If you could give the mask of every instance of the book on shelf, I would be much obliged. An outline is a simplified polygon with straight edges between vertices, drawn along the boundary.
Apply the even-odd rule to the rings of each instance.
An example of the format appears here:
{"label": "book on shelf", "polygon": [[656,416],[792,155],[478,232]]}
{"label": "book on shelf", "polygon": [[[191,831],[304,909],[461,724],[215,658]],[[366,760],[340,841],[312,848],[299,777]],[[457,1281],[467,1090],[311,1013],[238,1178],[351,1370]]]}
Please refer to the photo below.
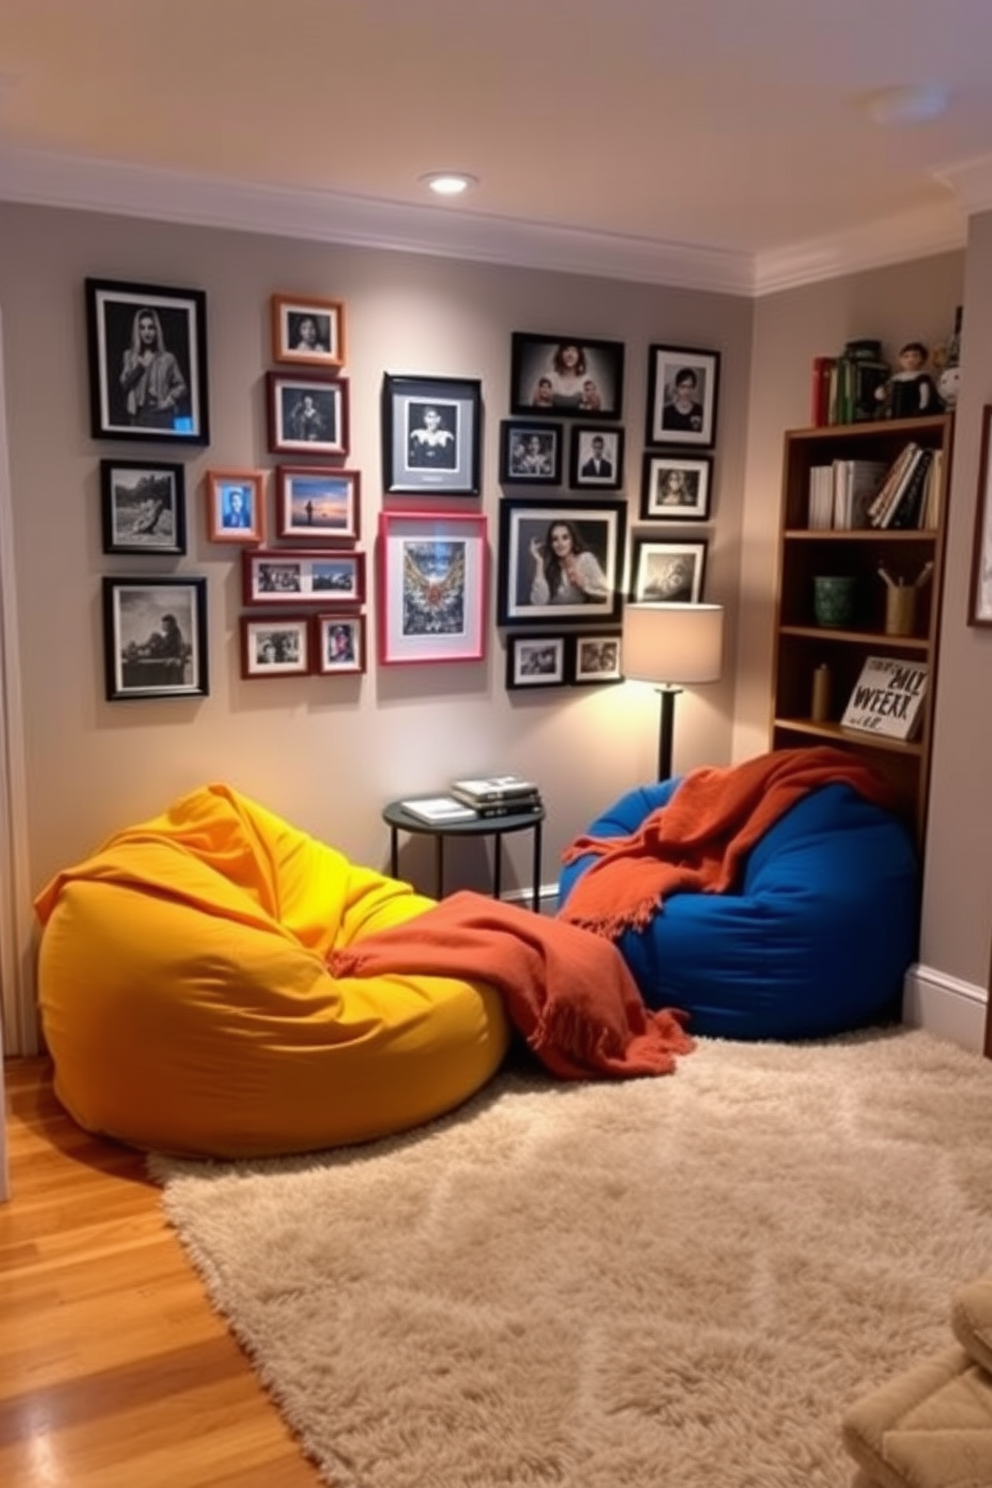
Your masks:
{"label": "book on shelf", "polygon": [[460,799],[474,805],[481,805],[489,803],[502,803],[516,798],[539,797],[539,788],[535,783],[513,774],[504,774],[485,777],[457,779],[451,783],[450,790]]}
{"label": "book on shelf", "polygon": [[871,656],[866,659],[841,719],[841,727],[886,738],[907,741],[914,737],[922,720],[922,707],[928,682],[929,668],[927,663]]}
{"label": "book on shelf", "polygon": [[915,441],[909,441],[892,463],[880,486],[878,491],[868,510],[868,520],[871,526],[880,526],[885,513],[898,497],[920,447]]}
{"label": "book on shelf", "polygon": [[449,795],[404,799],[399,803],[408,814],[428,823],[436,825],[471,821],[477,819],[478,814],[475,809]]}
{"label": "book on shelf", "polygon": [[850,458],[833,461],[833,528],[844,530],[861,529],[868,526],[868,510],[889,468],[887,461]]}
{"label": "book on shelf", "polygon": [[828,424],[830,408],[830,391],[831,373],[835,363],[835,358],[830,356],[817,356],[812,359],[811,372],[811,426],[820,427]]}
{"label": "book on shelf", "polygon": [[886,513],[881,525],[892,530],[916,528],[920,526],[927,484],[933,456],[932,451],[925,449],[920,451],[898,496]]}

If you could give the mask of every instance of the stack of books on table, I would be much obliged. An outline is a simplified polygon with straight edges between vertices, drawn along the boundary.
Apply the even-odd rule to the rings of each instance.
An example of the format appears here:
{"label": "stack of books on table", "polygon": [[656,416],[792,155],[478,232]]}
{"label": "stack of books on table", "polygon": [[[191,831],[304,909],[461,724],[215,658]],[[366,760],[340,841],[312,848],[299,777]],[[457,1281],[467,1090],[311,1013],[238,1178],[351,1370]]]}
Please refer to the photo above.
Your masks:
{"label": "stack of books on table", "polygon": [[513,774],[454,780],[450,787],[450,795],[464,805],[473,809],[478,817],[485,818],[536,813],[542,809],[540,790],[536,784]]}

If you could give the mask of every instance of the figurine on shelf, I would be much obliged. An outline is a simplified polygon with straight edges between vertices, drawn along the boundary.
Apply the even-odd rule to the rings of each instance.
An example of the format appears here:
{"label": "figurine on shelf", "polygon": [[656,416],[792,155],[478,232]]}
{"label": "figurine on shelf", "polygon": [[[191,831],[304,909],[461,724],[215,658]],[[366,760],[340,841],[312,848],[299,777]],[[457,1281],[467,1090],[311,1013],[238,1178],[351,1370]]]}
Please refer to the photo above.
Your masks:
{"label": "figurine on shelf", "polygon": [[943,405],[932,376],[926,369],[929,353],[928,348],[921,341],[911,341],[901,347],[898,356],[899,368],[874,395],[881,406],[880,411],[884,418],[912,418],[922,415],[942,412]]}
{"label": "figurine on shelf", "polygon": [[951,411],[955,410],[960,394],[960,360],[962,317],[962,306],[956,306],[952,335],[946,344],[936,347],[931,360],[937,375],[937,388],[945,409]]}

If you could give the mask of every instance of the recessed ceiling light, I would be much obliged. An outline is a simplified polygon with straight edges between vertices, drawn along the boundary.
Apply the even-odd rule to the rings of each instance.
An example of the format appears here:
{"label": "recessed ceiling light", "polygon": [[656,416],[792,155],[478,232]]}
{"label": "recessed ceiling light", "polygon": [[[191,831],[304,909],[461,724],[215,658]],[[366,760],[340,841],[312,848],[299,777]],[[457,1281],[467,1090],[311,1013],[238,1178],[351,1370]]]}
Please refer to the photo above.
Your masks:
{"label": "recessed ceiling light", "polygon": [[452,196],[459,195],[477,183],[477,178],[470,174],[462,172],[447,172],[430,172],[418,178],[437,194],[444,196]]}
{"label": "recessed ceiling light", "polygon": [[894,127],[930,121],[942,115],[946,110],[949,100],[949,93],[946,87],[932,82],[890,87],[878,90],[867,97],[865,105],[870,118],[877,124],[888,127]]}

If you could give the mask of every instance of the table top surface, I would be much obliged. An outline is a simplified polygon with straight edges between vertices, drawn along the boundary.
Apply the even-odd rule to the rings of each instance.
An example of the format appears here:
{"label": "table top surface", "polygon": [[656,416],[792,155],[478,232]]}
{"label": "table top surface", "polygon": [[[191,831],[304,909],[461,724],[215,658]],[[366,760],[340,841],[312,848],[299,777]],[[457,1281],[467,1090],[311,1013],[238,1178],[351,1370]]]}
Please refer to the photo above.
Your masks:
{"label": "table top surface", "polygon": [[477,835],[510,832],[537,826],[545,819],[544,807],[522,811],[511,811],[502,815],[482,816],[461,820],[429,822],[408,812],[401,801],[395,800],[382,807],[382,816],[389,825],[406,831],[440,835]]}

